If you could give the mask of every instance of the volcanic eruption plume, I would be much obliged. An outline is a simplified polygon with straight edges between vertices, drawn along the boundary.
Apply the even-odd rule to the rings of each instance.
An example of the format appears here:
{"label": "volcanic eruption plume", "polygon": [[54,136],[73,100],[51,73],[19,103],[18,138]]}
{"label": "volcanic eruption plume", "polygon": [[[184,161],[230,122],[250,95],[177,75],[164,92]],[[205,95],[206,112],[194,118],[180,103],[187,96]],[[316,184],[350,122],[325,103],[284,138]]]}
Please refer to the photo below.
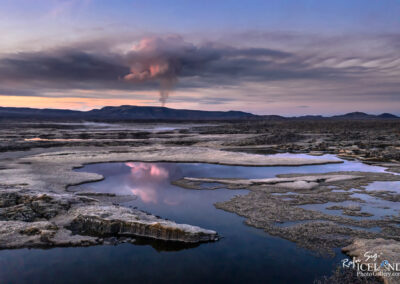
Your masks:
{"label": "volcanic eruption plume", "polygon": [[147,38],[143,39],[136,45],[132,49],[128,54],[128,58],[130,69],[130,73],[124,77],[125,80],[130,82],[141,83],[152,81],[158,81],[160,86],[160,97],[159,99],[163,107],[165,105],[170,93],[177,81],[178,76],[182,68],[180,57],[182,53],[189,49],[194,49],[193,45],[184,42],[182,38],[177,36],[171,36],[164,38]]}

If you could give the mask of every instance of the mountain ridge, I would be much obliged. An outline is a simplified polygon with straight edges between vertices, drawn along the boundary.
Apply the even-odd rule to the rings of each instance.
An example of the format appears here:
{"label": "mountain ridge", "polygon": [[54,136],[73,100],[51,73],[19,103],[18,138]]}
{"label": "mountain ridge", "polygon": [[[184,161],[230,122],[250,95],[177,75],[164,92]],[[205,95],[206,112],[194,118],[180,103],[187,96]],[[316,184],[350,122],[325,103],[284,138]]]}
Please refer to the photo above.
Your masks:
{"label": "mountain ridge", "polygon": [[293,119],[317,120],[328,119],[355,119],[359,120],[370,119],[399,119],[400,117],[389,113],[384,113],[377,115],[368,114],[363,112],[354,112],[328,117],[320,115],[309,115],[294,117],[286,117],[278,115],[256,115],[248,112],[238,111],[210,111],[183,109],[176,109],[164,107],[146,106],[120,105],[122,106],[108,106],[98,109],[94,109],[87,111],[79,111],[75,110],[46,108],[42,109],[34,108],[30,108],[0,107],[0,119],[24,119],[43,120],[47,119],[68,120],[124,121],[145,120],[186,120],[231,120],[254,119],[274,120]]}

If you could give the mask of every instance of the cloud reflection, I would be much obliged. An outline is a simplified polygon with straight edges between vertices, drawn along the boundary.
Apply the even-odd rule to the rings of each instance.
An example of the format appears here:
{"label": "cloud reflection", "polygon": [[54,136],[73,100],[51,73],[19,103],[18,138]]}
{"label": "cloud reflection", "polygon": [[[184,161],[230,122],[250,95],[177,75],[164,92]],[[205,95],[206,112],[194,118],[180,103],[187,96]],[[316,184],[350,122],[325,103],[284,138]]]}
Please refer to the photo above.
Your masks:
{"label": "cloud reflection", "polygon": [[162,203],[171,206],[176,206],[182,201],[181,197],[174,194],[173,190],[170,186],[171,174],[172,170],[171,166],[148,163],[136,162],[128,162],[124,164],[130,168],[130,174],[127,181],[129,190],[135,195],[139,197],[143,203],[149,203],[157,204]]}
{"label": "cloud reflection", "polygon": [[140,163],[129,162],[124,164],[132,169],[131,170],[132,176],[139,177],[147,181],[151,179],[151,181],[155,181],[153,179],[164,180],[169,178],[169,172],[165,169],[155,164],[141,163]]}

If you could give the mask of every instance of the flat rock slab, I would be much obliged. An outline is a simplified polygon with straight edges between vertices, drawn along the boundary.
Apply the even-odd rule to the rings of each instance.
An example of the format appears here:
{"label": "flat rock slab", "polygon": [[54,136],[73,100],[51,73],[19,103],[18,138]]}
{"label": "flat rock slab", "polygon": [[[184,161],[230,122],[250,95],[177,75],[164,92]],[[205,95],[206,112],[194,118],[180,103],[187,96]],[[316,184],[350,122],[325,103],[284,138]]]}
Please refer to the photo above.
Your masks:
{"label": "flat rock slab", "polygon": [[341,181],[344,181],[362,178],[362,176],[350,175],[341,175],[327,174],[325,175],[311,176],[306,176],[283,178],[279,178],[251,179],[237,179],[215,178],[199,178],[185,177],[180,181],[174,182],[177,184],[182,183],[183,186],[185,182],[210,183],[219,183],[224,184],[241,186],[262,185],[266,185],[291,189],[298,190],[309,190],[319,186],[318,185],[323,182],[326,183]]}
{"label": "flat rock slab", "polygon": [[180,162],[198,162],[231,165],[256,166],[290,166],[315,165],[333,163],[342,163],[342,161],[337,159],[326,159],[306,158],[286,157],[270,155],[259,155],[240,152],[225,151],[217,149],[213,149],[205,147],[188,147],[144,146],[132,148],[125,152],[107,151],[77,151],[55,152],[47,154],[40,154],[35,157],[43,161],[50,159],[54,161],[66,162],[71,161],[95,162],[110,161],[125,161],[129,160],[136,161],[163,162],[161,161]]}
{"label": "flat rock slab", "polygon": [[93,237],[87,236],[72,235],[70,231],[58,228],[57,226],[50,222],[46,221],[31,222],[15,221],[0,221],[0,249],[10,249],[27,247],[31,248],[36,247],[69,246],[84,246],[97,244],[101,243],[99,239]]}
{"label": "flat rock slab", "polygon": [[199,227],[185,224],[178,224],[172,221],[162,219],[155,216],[147,214],[141,211],[123,207],[99,205],[93,205],[76,208],[70,214],[74,217],[69,227],[72,231],[81,235],[89,235],[103,237],[113,236],[118,237],[145,237],[168,241],[175,241],[192,243],[214,241],[218,239],[218,235],[215,231],[203,229]]}
{"label": "flat rock slab", "polygon": [[298,158],[269,156],[227,151],[202,147],[170,147],[158,145],[160,146],[149,146],[117,148],[109,147],[105,150],[82,148],[77,148],[63,151],[44,153],[39,154],[17,159],[12,162],[2,163],[0,160],[0,165],[5,167],[0,173],[0,185],[24,185],[34,189],[46,191],[64,191],[68,185],[74,185],[82,183],[102,180],[103,176],[93,173],[79,172],[73,171],[73,169],[91,163],[114,162],[143,161],[141,162],[169,162],[192,163],[207,163],[229,165],[254,166],[291,166],[314,165],[334,163],[342,163],[342,160],[332,159]]}

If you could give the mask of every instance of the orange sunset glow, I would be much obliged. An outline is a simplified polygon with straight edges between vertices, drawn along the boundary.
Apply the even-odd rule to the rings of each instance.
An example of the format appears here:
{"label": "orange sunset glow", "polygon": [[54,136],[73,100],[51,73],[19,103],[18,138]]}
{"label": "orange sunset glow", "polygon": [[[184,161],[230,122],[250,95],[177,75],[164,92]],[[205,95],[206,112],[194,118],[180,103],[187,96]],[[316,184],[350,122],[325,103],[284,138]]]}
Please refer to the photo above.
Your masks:
{"label": "orange sunset glow", "polygon": [[99,98],[88,98],[66,97],[59,97],[55,98],[47,97],[41,97],[9,96],[1,96],[1,106],[6,107],[20,107],[43,108],[56,108],[63,109],[84,110],[88,110],[96,108],[100,108],[104,106],[115,106],[131,104],[140,105],[148,104],[152,102],[151,100],[127,99]]}

